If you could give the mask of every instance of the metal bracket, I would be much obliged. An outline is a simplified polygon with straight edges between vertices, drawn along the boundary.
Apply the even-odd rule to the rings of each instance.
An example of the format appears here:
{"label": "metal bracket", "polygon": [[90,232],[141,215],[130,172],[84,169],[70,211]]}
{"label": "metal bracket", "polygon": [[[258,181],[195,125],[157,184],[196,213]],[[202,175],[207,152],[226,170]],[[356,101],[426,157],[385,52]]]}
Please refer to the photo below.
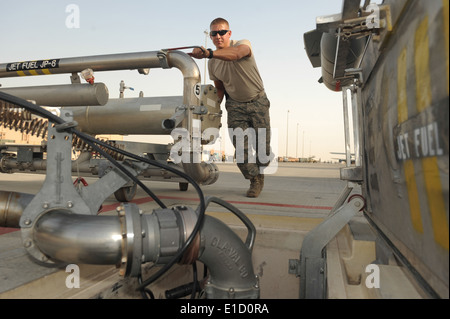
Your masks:
{"label": "metal bracket", "polygon": [[81,80],[78,74],[79,73],[74,72],[70,77],[71,81],[72,84],[81,83]]}
{"label": "metal bracket", "polygon": [[208,110],[206,106],[201,105],[199,106],[195,106],[194,109],[193,114],[202,115],[207,114],[208,112]]}
{"label": "metal bracket", "polygon": [[74,127],[78,126],[78,122],[74,121],[69,121],[71,122],[66,122],[62,124],[56,125],[55,126],[56,131],[59,133],[63,132],[72,128],[76,128]]}
{"label": "metal bracket", "polygon": [[346,17],[343,15],[339,25],[339,27],[343,32],[339,34],[343,39],[345,41],[351,38],[359,38],[371,35],[378,35],[383,28],[388,31],[392,31],[392,25],[390,7],[389,5],[383,5],[371,4],[360,9],[360,16],[350,16]]}
{"label": "metal bracket", "polygon": [[[348,86],[342,87],[343,99],[344,129],[345,137],[345,147],[347,167],[349,167],[351,163],[350,142],[350,119],[349,115],[348,104],[347,91],[351,91],[351,99],[353,127],[353,136],[355,159],[355,167],[361,167],[362,132],[361,127],[361,87],[355,84]],[[360,69],[348,69],[350,73],[355,75],[359,77],[363,77]],[[359,172],[357,172],[352,174],[352,175],[356,176],[362,174]]]}
{"label": "metal bracket", "polygon": [[150,71],[150,68],[140,68],[139,70],[138,68],[138,73],[144,75],[148,75]]}
{"label": "metal bracket", "polygon": [[172,68],[169,65],[167,55],[168,51],[163,50],[159,50],[161,51],[158,51],[157,56],[159,60],[161,67],[161,68],[166,69]]}
{"label": "metal bracket", "polygon": [[[353,195],[346,202],[327,218],[320,224],[306,235],[303,241],[299,260],[289,260],[289,272],[301,277],[300,284],[300,298],[305,299],[321,299],[326,298],[326,257],[323,250],[330,240],[334,238],[343,227],[360,211],[364,208],[365,204],[364,198],[360,195]],[[345,190],[347,193],[350,189]]]}
{"label": "metal bracket", "polygon": [[361,87],[364,83],[364,81],[363,72],[361,68],[351,68],[349,69],[345,69],[345,75],[348,76],[353,76],[355,80],[355,85],[359,87]]}
{"label": "metal bracket", "polygon": [[[106,198],[129,181],[128,177],[117,169],[113,169],[93,184],[82,188],[79,190],[72,184],[72,134],[64,130],[73,126],[73,120],[72,113],[67,110],[61,113],[61,117],[66,123],[62,125],[57,125],[49,123],[48,131],[47,154],[47,166],[46,177],[41,189],[29,204],[24,210],[20,220],[20,224],[23,243],[29,254],[39,262],[54,264],[55,262],[47,258],[34,243],[33,234],[36,221],[43,215],[55,211],[69,211],[74,214],[93,215],[97,214],[99,208]],[[144,169],[146,167],[137,166],[137,168],[132,168],[126,165],[130,172],[137,175],[136,171]]]}
{"label": "metal bracket", "polygon": [[[76,190],[71,181],[72,177],[71,167],[72,135],[66,132],[58,132],[54,124],[49,123],[48,133],[47,156],[47,170],[46,177],[41,189],[25,209],[20,220],[20,224],[23,243],[29,254],[39,262],[52,263],[34,244],[33,231],[35,223],[41,215],[57,210],[69,211],[79,214],[91,214],[90,208],[89,208]],[[66,111],[61,113],[61,118],[69,123],[73,120],[71,112]]]}

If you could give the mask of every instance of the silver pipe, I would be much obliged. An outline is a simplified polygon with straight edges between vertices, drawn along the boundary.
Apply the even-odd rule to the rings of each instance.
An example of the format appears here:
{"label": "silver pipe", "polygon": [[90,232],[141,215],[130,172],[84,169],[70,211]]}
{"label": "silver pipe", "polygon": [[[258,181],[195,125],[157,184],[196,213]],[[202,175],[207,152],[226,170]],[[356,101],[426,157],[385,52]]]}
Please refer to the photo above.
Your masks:
{"label": "silver pipe", "polygon": [[[5,157],[0,160],[0,172],[7,173],[13,173],[22,172],[26,171],[28,173],[45,174],[47,167],[47,160],[43,159],[34,159],[30,162],[20,162],[15,158],[9,157]],[[96,166],[92,166],[89,161],[78,162],[77,160],[72,161],[72,173],[89,173],[93,175],[98,175],[98,170]]]}
{"label": "silver pipe", "polygon": [[349,109],[348,98],[348,90],[352,89],[349,87],[344,87],[342,89],[343,99],[343,103],[344,125],[345,145],[346,161],[346,165],[348,168],[351,164],[351,158],[350,139],[349,116],[349,112],[348,107]]}
{"label": "silver pipe", "polygon": [[80,72],[85,69],[90,68],[97,71],[128,70],[146,68],[157,68],[161,67],[158,57],[158,51],[147,52],[128,53],[67,58],[43,60],[41,61],[31,61],[7,63],[0,64],[0,78],[5,77],[14,77],[26,75],[33,75],[56,74]]}
{"label": "silver pipe", "polygon": [[[47,74],[56,74],[80,72],[85,69],[90,68],[96,72],[101,71],[126,70],[152,68],[178,68],[182,73],[185,79],[184,87],[183,91],[186,105],[196,105],[195,100],[194,88],[197,83],[201,83],[200,72],[198,66],[188,54],[180,51],[150,51],[146,52],[115,54],[79,57],[46,60],[49,61],[54,61],[54,66],[50,67],[52,64],[45,64],[46,68],[40,63],[22,62],[6,63],[0,64],[0,78],[5,77],[14,77],[26,75]],[[46,73],[39,70],[46,70]]]}
{"label": "silver pipe", "polygon": [[[184,163],[182,164],[184,172],[193,178],[198,183],[202,185],[212,185],[219,179],[219,168],[213,163],[203,163]],[[41,174],[46,172],[47,164],[47,160],[39,159],[35,159],[31,162],[19,162],[14,158],[6,158],[6,157],[0,160],[0,172],[9,173],[24,172]],[[177,174],[160,168],[150,167],[142,171],[140,175],[146,178],[157,178],[158,180],[181,179]],[[72,173],[86,177],[98,175],[98,165],[91,165],[89,161],[82,162],[77,165],[74,160],[72,163]]]}
{"label": "silver pipe", "polygon": [[33,100],[37,105],[56,106],[60,107],[65,106],[92,105],[105,105],[109,98],[109,93],[108,89],[104,83],[94,83],[93,85],[87,84],[54,85],[22,87],[0,88],[0,91],[6,93],[13,95],[26,100]]}
{"label": "silver pipe", "polygon": [[[200,71],[197,64],[193,60],[190,56],[182,52],[178,51],[172,51],[167,55],[168,59],[169,65],[170,66],[177,68],[181,71],[184,77],[183,92],[183,98],[184,96],[183,104],[189,107],[193,106],[198,105],[198,99],[195,95],[195,90],[194,89],[196,85],[201,83]],[[187,117],[183,123],[183,127],[188,129],[190,136],[192,136],[192,126],[193,114],[189,109],[187,112]]]}
{"label": "silver pipe", "polygon": [[[183,93],[183,105],[193,106],[198,104],[198,100],[194,92],[194,87],[201,82],[200,70],[192,58],[186,53],[179,51],[150,51],[146,52],[115,54],[91,56],[33,61],[6,63],[0,64],[0,78],[5,77],[14,77],[26,75],[37,75],[52,74],[73,73],[80,72],[85,69],[89,68],[96,72],[101,71],[124,70],[159,68],[178,68],[182,73],[184,78]],[[188,112],[188,117],[183,125],[191,133],[192,112]]]}
{"label": "silver pipe", "polygon": [[[35,159],[31,162],[20,162],[15,158],[9,158],[5,157],[0,160],[0,172],[5,173],[16,173],[25,171],[32,174],[45,174],[47,167],[47,160],[41,159]],[[149,167],[143,170],[139,175],[145,178],[151,178],[155,180],[184,180],[182,177],[170,171],[161,168],[149,166]],[[90,177],[99,175],[99,169],[98,165],[94,165],[88,160],[80,161],[76,160],[72,162],[72,175],[76,176]],[[210,181],[208,185],[217,180],[219,172],[213,170],[210,177],[208,171],[198,170],[198,172],[191,169],[189,174],[200,174],[198,175],[191,175],[195,180],[199,179],[200,182],[206,182]],[[188,164],[187,168],[194,168],[196,167]],[[202,167],[207,164],[200,164],[197,166]]]}
{"label": "silver pipe", "polygon": [[[204,185],[209,185],[213,184],[218,180],[219,176],[219,170],[217,166],[213,163],[204,163],[206,162],[198,163],[186,163],[182,163],[185,173],[194,178],[197,183]],[[192,160],[192,155],[191,158]]]}
{"label": "silver pipe", "polygon": [[24,193],[1,191],[0,189],[0,227],[4,227],[19,228],[19,224],[22,213],[26,206],[30,203],[34,196],[34,195]]}
{"label": "silver pipe", "polygon": [[354,144],[355,160],[355,164],[357,167],[361,167],[361,151],[360,147],[361,143],[360,136],[360,111],[361,113],[360,103],[361,99],[360,94],[360,89],[357,85],[353,85],[351,91],[352,109],[353,133]]}
{"label": "silver pipe", "polygon": [[68,211],[57,210],[46,213],[38,219],[34,227],[33,238],[42,253],[48,256],[52,259],[67,263],[104,264],[118,264],[122,256],[122,237],[121,224],[117,216],[97,216],[76,214],[72,214]]}
{"label": "silver pipe", "polygon": [[171,117],[166,119],[162,121],[162,125],[163,129],[167,130],[171,130],[170,131],[176,128],[184,119],[186,115],[186,109],[184,108],[179,108]]}
{"label": "silver pipe", "polygon": [[130,134],[155,135],[169,135],[170,131],[162,127],[161,123],[175,113],[177,108],[183,104],[183,97],[179,96],[173,96],[171,97],[150,97],[128,98],[110,99],[106,105],[101,106],[69,107],[63,109],[72,111],[74,120],[78,123],[77,129],[90,134],[117,134],[126,135]]}

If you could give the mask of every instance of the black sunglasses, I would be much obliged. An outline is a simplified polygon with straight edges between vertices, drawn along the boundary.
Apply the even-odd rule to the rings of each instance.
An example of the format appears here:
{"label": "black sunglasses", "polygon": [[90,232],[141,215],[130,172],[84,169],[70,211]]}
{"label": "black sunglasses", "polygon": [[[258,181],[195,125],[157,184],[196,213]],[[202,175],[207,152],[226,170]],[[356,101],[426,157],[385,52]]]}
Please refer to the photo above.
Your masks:
{"label": "black sunglasses", "polygon": [[224,36],[229,30],[220,30],[218,31],[212,31],[211,30],[210,35],[213,37],[217,35],[218,33],[220,36]]}

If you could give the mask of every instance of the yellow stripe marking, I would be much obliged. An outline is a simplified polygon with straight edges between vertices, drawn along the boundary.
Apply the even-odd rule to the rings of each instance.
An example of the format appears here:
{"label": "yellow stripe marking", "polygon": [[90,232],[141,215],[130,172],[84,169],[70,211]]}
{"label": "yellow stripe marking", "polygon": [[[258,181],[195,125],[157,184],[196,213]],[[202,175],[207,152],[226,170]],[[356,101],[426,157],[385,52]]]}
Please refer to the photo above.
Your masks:
{"label": "yellow stripe marking", "polygon": [[42,71],[44,74],[51,75],[52,74],[49,69],[42,69]]}
{"label": "yellow stripe marking", "polygon": [[36,70],[29,70],[30,74],[33,75],[39,75]]}
{"label": "yellow stripe marking", "polygon": [[428,25],[428,17],[426,17],[419,26],[416,31],[415,40],[415,61],[416,83],[416,97],[417,109],[419,113],[423,111],[430,106],[432,101],[431,96],[431,82],[429,68],[429,48]]}
{"label": "yellow stripe marking", "polygon": [[412,160],[406,160],[404,164],[404,171],[408,195],[410,209],[410,213],[413,226],[418,232],[423,233],[423,227],[421,215],[419,197],[417,185],[415,177],[415,172],[414,165]]}
{"label": "yellow stripe marking", "polygon": [[431,220],[434,232],[435,241],[447,250],[449,250],[449,231],[445,206],[443,199],[441,180],[439,172],[439,169],[436,157],[431,157],[429,158],[424,158],[422,161],[424,172],[424,176],[429,207],[431,215]]}
{"label": "yellow stripe marking", "polygon": [[27,75],[23,72],[25,71],[17,71],[17,74],[20,76],[25,76]]}
{"label": "yellow stripe marking", "polygon": [[[404,168],[405,180],[408,193],[409,207],[413,228],[420,233],[423,233],[423,229],[417,185],[415,177],[415,171],[413,161],[409,159],[404,162]],[[407,49],[403,49],[398,58],[397,69],[398,67],[397,73],[398,115],[398,123],[400,124],[404,122],[408,119],[407,90]]]}
{"label": "yellow stripe marking", "polygon": [[[439,169],[436,156],[422,159],[422,165],[429,210],[430,212],[435,241],[447,250],[449,250],[449,231],[443,195]],[[428,22],[428,16],[421,23],[416,31],[415,38],[415,53],[416,97],[417,109],[419,113],[431,106],[432,100],[431,82],[429,66],[429,60],[430,56],[429,49]]]}
{"label": "yellow stripe marking", "polygon": [[397,64],[399,69],[397,70],[398,76],[398,81],[397,85],[398,93],[398,123],[400,124],[404,122],[408,119],[407,96],[407,63],[406,54],[407,52],[405,47],[402,51],[398,58]]}

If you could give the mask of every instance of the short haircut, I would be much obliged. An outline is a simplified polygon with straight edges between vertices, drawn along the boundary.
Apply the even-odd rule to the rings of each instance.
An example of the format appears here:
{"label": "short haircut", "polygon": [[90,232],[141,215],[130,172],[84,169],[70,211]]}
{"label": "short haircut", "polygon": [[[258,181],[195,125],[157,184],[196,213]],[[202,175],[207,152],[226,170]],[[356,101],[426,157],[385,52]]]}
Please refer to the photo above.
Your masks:
{"label": "short haircut", "polygon": [[214,25],[221,24],[226,24],[228,27],[229,29],[229,24],[227,20],[223,18],[221,18],[220,17],[215,19],[210,23],[210,27]]}

